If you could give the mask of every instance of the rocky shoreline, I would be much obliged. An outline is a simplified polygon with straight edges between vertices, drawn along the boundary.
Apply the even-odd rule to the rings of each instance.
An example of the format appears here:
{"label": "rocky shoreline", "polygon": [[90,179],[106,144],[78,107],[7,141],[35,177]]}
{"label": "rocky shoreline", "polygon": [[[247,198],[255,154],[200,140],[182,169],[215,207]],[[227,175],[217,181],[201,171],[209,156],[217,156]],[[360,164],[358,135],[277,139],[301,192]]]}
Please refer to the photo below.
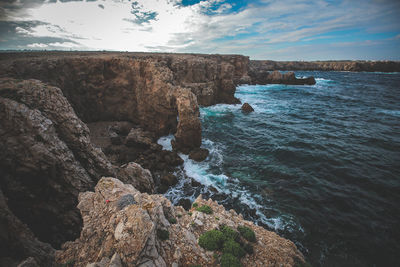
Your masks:
{"label": "rocky shoreline", "polygon": [[[208,228],[209,218],[198,215],[186,215],[183,208],[173,206],[163,196],[147,194],[162,193],[178,181],[173,172],[183,162],[177,152],[184,153],[197,160],[203,160],[209,152],[201,150],[201,126],[199,116],[199,105],[209,106],[219,103],[240,103],[234,96],[236,85],[277,83],[298,84],[314,84],[314,78],[298,79],[291,73],[268,72],[252,67],[248,57],[237,55],[204,55],[182,54],[57,52],[40,52],[36,53],[2,53],[0,59],[0,168],[1,244],[0,265],[15,266],[21,261],[34,262],[39,266],[53,266],[56,261],[67,266],[85,266],[88,262],[99,266],[111,266],[113,255],[121,261],[122,266],[186,266],[201,262],[208,266],[216,263],[212,253],[200,248],[196,241],[202,231],[191,228],[197,219],[202,225],[201,230],[207,231],[221,223],[215,222]],[[291,265],[305,261],[294,244],[246,221],[232,211],[231,215],[211,200],[206,203],[215,210],[214,217],[225,218],[223,223],[236,227],[240,224],[249,225],[260,237],[254,247],[254,253],[241,260],[245,266]],[[132,244],[121,243],[116,236],[118,228],[112,213],[119,214],[129,221],[126,213],[132,209],[146,219],[151,231],[140,239],[143,244],[128,253],[124,249]],[[185,223],[178,219],[179,231],[172,232],[167,247],[153,234],[160,228],[171,227],[164,219],[179,211]],[[85,196],[106,193],[99,189],[104,181],[114,184],[109,197],[100,200],[101,210],[95,207],[86,209],[82,201]],[[107,199],[115,204],[125,191],[134,196],[135,203],[119,212],[115,206],[107,208]],[[174,133],[173,151],[167,151],[157,144],[158,137]],[[126,238],[146,227],[139,221],[132,221],[133,227]],[[87,223],[92,224],[103,217],[101,213],[105,216],[100,228],[87,228]],[[140,201],[143,197],[158,205],[156,211]],[[189,243],[197,258],[189,259],[186,250]],[[91,221],[87,220],[87,212],[99,212]],[[177,237],[184,232],[193,236],[188,239]],[[263,256],[257,252],[267,249],[272,253]],[[170,255],[173,250],[182,252],[180,256]],[[100,229],[109,229],[102,234]],[[97,239],[88,238],[98,235]]]}

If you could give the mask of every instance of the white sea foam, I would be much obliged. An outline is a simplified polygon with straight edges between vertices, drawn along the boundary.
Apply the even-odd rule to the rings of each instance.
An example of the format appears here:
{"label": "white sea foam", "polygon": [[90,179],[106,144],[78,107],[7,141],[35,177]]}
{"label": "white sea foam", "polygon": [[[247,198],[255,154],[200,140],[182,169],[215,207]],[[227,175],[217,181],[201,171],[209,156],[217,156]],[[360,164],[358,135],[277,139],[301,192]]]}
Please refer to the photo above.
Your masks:
{"label": "white sea foam", "polygon": [[174,135],[170,134],[171,135],[160,137],[157,142],[157,143],[163,147],[163,150],[167,150],[172,151],[172,148],[171,141],[175,139]]}

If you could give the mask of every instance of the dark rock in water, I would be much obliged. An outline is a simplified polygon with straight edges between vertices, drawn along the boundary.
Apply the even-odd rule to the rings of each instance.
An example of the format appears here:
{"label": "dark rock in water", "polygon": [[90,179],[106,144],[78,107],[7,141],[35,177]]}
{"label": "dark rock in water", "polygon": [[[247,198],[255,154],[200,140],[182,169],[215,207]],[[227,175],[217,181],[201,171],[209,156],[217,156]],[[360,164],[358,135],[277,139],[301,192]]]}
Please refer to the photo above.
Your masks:
{"label": "dark rock in water", "polygon": [[201,183],[200,183],[194,179],[191,179],[191,183],[192,187],[197,187],[201,186]]}
{"label": "dark rock in water", "polygon": [[208,157],[209,153],[209,151],[207,149],[203,148],[198,148],[196,149],[191,151],[189,155],[189,158],[194,160],[198,162],[200,162],[204,160]]}
{"label": "dark rock in water", "polygon": [[179,200],[177,205],[180,206],[181,206],[186,210],[190,210],[191,206],[192,205],[190,200],[185,198],[183,198]]}
{"label": "dark rock in water", "polygon": [[244,103],[241,108],[242,112],[247,113],[253,112],[254,110],[250,104],[246,103]]}
{"label": "dark rock in water", "polygon": [[132,162],[121,166],[118,171],[117,178],[126,183],[132,184],[133,186],[141,192],[154,193],[154,182],[151,174],[149,170],[142,168],[139,164]]}
{"label": "dark rock in water", "polygon": [[162,176],[161,177],[161,183],[168,186],[172,186],[176,184],[178,181],[176,176],[172,174],[167,174]]}
{"label": "dark rock in water", "polygon": [[118,209],[121,210],[127,206],[134,204],[137,204],[133,195],[131,194],[126,194],[128,195],[124,195],[118,199],[117,204]]}

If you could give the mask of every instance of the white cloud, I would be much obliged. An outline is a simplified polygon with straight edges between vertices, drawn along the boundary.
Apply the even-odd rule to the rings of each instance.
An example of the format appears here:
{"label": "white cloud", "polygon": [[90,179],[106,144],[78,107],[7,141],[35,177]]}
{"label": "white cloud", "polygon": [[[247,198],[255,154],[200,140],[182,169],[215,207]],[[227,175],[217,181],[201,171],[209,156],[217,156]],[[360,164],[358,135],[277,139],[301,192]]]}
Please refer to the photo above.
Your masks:
{"label": "white cloud", "polygon": [[[399,9],[399,4],[378,4],[373,1],[344,0],[335,5],[323,0],[300,1],[292,0],[265,0],[263,5],[249,3],[247,7],[239,12],[231,13],[227,12],[232,8],[232,4],[223,4],[221,0],[202,1],[192,6],[179,5],[177,0],[137,0],[132,14],[132,1],[122,0],[106,0],[100,2],[90,2],[82,1],[47,3],[27,9],[23,18],[13,18],[20,21],[35,20],[44,23],[27,30],[21,28],[17,29],[18,33],[35,37],[48,37],[61,38],[72,41],[52,46],[61,48],[133,51],[201,52],[210,53],[238,53],[262,57],[263,52],[266,57],[272,55],[278,45],[293,46],[302,41],[316,41],[329,38],[321,35],[334,31],[350,29],[376,30],[386,28],[400,32],[400,20],[396,14]],[[99,3],[105,8],[99,8]],[[238,35],[245,35],[240,39]]]}
{"label": "white cloud", "polygon": [[31,43],[33,44],[28,44],[27,47],[30,48],[47,48],[48,46],[47,44],[41,43]]}

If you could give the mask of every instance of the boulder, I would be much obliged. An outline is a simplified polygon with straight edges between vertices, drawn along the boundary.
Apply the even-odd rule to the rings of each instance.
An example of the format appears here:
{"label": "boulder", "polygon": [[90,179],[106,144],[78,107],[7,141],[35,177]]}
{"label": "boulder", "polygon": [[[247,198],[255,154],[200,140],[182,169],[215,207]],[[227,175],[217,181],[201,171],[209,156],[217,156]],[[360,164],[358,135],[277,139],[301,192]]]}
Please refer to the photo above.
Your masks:
{"label": "boulder", "polygon": [[209,153],[209,151],[207,149],[203,148],[199,148],[192,150],[189,154],[189,158],[194,160],[200,162],[204,160],[208,157]]}
{"label": "boulder", "polygon": [[155,187],[153,178],[149,170],[142,168],[138,163],[131,162],[123,165],[119,168],[117,175],[118,178],[125,183],[132,184],[135,188],[141,192],[153,193]]}
{"label": "boulder", "polygon": [[160,177],[162,178],[160,179],[162,184],[169,186],[171,186],[175,185],[178,181],[176,176],[172,174],[166,174]]}
{"label": "boulder", "polygon": [[125,141],[126,146],[131,147],[146,148],[150,148],[150,147],[153,143],[153,135],[149,132],[141,130],[143,129],[137,128],[132,128],[126,138]]}
{"label": "boulder", "polygon": [[254,110],[250,104],[246,103],[244,103],[241,108],[242,112],[247,113],[253,112]]}

